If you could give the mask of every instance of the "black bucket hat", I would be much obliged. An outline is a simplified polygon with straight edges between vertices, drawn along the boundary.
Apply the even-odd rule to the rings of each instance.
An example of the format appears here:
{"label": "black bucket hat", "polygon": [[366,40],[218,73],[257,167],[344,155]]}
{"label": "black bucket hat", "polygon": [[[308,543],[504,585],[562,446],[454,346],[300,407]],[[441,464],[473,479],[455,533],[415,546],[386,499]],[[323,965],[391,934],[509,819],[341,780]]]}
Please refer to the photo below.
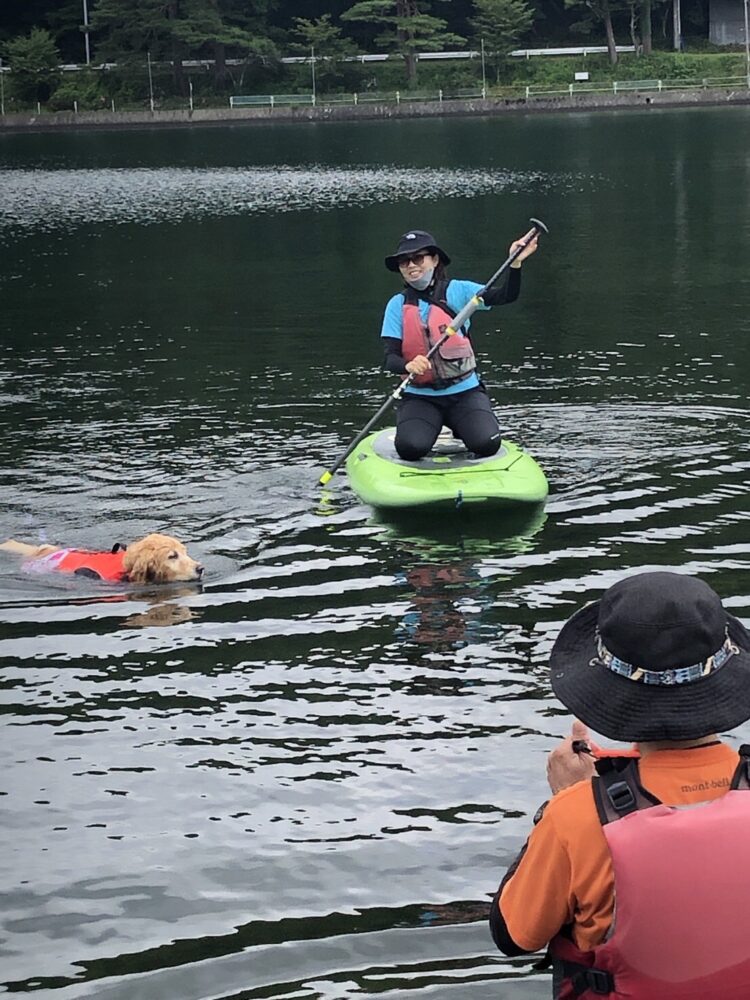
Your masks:
{"label": "black bucket hat", "polygon": [[396,250],[392,255],[385,257],[385,265],[391,272],[398,272],[399,268],[398,261],[401,256],[429,249],[438,255],[443,264],[447,266],[450,262],[449,256],[439,247],[432,234],[421,230],[410,230],[401,236]]}
{"label": "black bucket hat", "polygon": [[584,607],[563,626],[550,655],[551,685],[556,696],[578,718],[600,734],[619,741],[690,740],[729,730],[750,718],[750,635],[739,621],[725,610],[717,594],[702,580],[670,572],[652,572],[635,575],[610,586],[600,600]]}

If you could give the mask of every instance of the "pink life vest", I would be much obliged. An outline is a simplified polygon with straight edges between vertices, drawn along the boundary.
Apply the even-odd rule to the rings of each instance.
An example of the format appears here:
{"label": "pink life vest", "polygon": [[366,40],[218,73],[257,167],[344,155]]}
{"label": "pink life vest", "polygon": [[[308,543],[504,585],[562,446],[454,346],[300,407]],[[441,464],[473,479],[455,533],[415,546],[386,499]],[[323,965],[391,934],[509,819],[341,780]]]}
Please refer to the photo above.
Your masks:
{"label": "pink life vest", "polygon": [[666,807],[639,784],[637,760],[629,759],[607,761],[592,785],[599,815],[612,857],[615,887],[615,913],[609,938],[589,951],[580,951],[570,939],[560,934],[550,943],[549,953],[553,961],[554,995],[559,1000],[608,998],[615,1000],[746,1000],[750,997],[750,944],[745,923],[750,899],[750,867],[746,864],[750,811],[750,745],[740,748],[741,759],[728,792],[719,799],[684,809]]}
{"label": "pink life vest", "polygon": [[117,544],[111,552],[96,552],[72,549],[61,549],[31,561],[27,566],[33,570],[53,570],[100,578],[108,582],[122,582],[128,579],[123,566],[125,547]]}
{"label": "pink life vest", "polygon": [[[402,308],[402,355],[406,363],[421,355],[425,356],[445,333],[445,327],[450,325],[455,315],[450,313],[445,298],[448,282],[436,283],[433,296],[420,296],[429,302],[427,325],[422,321],[419,306],[420,297],[411,287],[403,292],[404,304]],[[446,341],[431,358],[432,369],[422,375],[416,376],[412,382],[416,385],[429,385],[439,389],[465,379],[476,367],[476,360],[470,337],[460,329]]]}

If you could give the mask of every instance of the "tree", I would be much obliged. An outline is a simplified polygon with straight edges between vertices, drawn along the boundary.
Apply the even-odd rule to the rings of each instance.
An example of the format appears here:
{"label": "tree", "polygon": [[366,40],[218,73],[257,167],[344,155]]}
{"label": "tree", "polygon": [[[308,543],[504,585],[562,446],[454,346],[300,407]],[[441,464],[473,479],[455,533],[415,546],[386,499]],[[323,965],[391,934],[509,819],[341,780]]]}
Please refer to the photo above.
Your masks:
{"label": "tree", "polygon": [[485,47],[490,54],[495,67],[496,82],[499,82],[500,72],[507,59],[507,53],[516,46],[519,40],[530,28],[534,19],[534,12],[525,0],[475,0],[476,15],[470,22],[477,38],[484,41]]}
{"label": "tree", "polygon": [[325,86],[329,86],[338,74],[341,61],[356,52],[356,48],[352,41],[342,36],[341,28],[333,24],[329,13],[315,20],[295,18],[295,33],[302,41],[297,48],[306,55],[314,53],[316,77]]}
{"label": "tree", "polygon": [[342,14],[342,20],[368,22],[381,29],[375,39],[376,43],[402,56],[405,63],[408,85],[413,88],[417,80],[417,55],[419,51],[441,50],[449,46],[464,45],[465,39],[448,31],[445,21],[426,13],[430,5],[428,0],[361,0]]}
{"label": "tree", "polygon": [[641,0],[641,26],[642,50],[644,55],[650,55],[652,52],[652,0]]}
{"label": "tree", "polygon": [[137,55],[142,59],[148,51],[154,60],[172,61],[176,88],[179,93],[185,93],[185,81],[182,60],[190,56],[211,55],[215,60],[215,76],[220,82],[226,74],[226,49],[230,48],[243,56],[253,53],[272,54],[276,51],[266,37],[254,34],[242,26],[230,23],[220,0],[112,0],[98,0],[92,21],[93,29],[102,36],[98,46],[100,54],[113,61],[124,61]]}
{"label": "tree", "polygon": [[573,8],[583,6],[587,11],[587,15],[576,23],[571,25],[571,30],[589,33],[592,29],[594,23],[598,21],[604,24],[608,52],[611,65],[617,65],[618,57],[612,19],[613,2],[617,4],[618,0],[565,0],[565,8]]}
{"label": "tree", "polygon": [[274,0],[253,0],[252,4],[244,0],[208,0],[220,15],[223,26],[211,40],[212,55],[215,61],[214,72],[216,82],[220,84],[230,77],[233,83],[237,83],[226,63],[228,52],[234,57],[243,59],[239,80],[241,87],[245,72],[250,62],[254,61],[267,65],[278,60],[278,52],[276,46],[269,36],[268,16],[274,5]]}
{"label": "tree", "polygon": [[8,42],[5,48],[7,57],[12,73],[13,88],[16,95],[23,100],[46,101],[58,80],[60,57],[59,52],[49,32],[45,29],[33,28],[28,36],[18,37]]}

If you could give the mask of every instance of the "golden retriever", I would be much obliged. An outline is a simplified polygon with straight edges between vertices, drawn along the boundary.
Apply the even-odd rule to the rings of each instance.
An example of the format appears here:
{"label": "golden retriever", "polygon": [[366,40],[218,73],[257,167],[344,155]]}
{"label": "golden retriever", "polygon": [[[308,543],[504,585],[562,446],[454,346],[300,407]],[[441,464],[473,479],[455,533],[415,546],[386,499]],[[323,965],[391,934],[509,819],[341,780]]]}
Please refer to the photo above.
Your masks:
{"label": "golden retriever", "polygon": [[26,559],[25,568],[35,571],[53,570],[72,573],[110,582],[153,583],[169,583],[181,581],[198,581],[203,577],[204,567],[188,555],[184,545],[171,536],[153,533],[126,546],[118,543],[108,552],[68,549],[52,545],[32,545],[11,540],[0,544],[0,549],[20,555]]}

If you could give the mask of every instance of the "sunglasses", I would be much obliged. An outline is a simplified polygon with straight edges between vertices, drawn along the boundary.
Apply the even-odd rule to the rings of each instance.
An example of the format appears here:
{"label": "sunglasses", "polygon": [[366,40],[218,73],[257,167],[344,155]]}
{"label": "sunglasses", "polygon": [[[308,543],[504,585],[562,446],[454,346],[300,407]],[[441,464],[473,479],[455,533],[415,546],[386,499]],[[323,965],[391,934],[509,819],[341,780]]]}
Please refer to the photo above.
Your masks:
{"label": "sunglasses", "polygon": [[421,266],[427,256],[432,256],[425,252],[419,252],[411,255],[399,257],[398,260],[398,266],[401,267],[407,266],[409,263],[413,263],[418,266]]}

